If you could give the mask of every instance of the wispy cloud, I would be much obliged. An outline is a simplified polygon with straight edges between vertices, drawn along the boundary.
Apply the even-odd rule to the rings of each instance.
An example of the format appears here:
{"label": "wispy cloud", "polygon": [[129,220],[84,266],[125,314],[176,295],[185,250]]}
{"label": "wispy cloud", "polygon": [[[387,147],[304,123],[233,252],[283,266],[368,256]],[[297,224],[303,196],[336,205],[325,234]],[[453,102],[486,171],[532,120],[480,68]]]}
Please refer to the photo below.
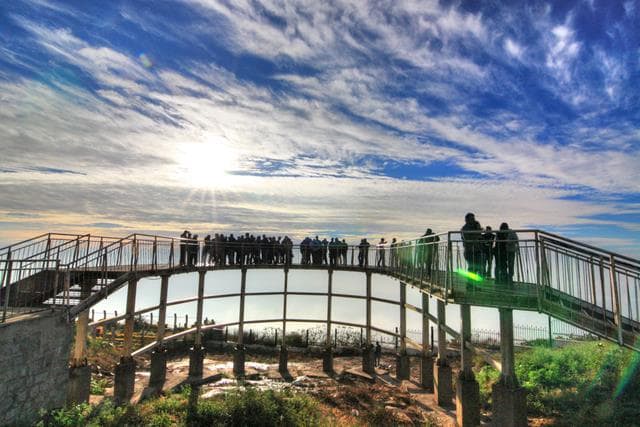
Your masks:
{"label": "wispy cloud", "polygon": [[[475,208],[491,224],[506,220],[523,226],[603,224],[596,216],[630,208],[640,191],[640,156],[637,106],[638,90],[631,84],[637,73],[637,29],[630,24],[639,12],[630,4],[597,38],[589,33],[582,16],[600,11],[578,3],[559,12],[554,6],[465,10],[465,6],[411,1],[351,2],[208,1],[192,0],[159,6],[148,14],[131,5],[81,9],[46,4],[47,20],[13,7],[6,15],[12,34],[0,31],[0,40],[13,40],[0,48],[0,137],[3,155],[0,162],[5,193],[0,208],[8,213],[43,214],[42,226],[83,224],[89,228],[119,230],[180,228],[181,222],[224,229],[263,227],[302,235],[310,229],[408,234],[428,223],[440,229],[455,227],[464,211]],[[66,194],[57,200],[45,193],[51,185],[64,186]],[[78,205],[84,219],[64,213],[70,204]],[[631,230],[628,220],[616,220],[609,224]],[[620,200],[603,202],[606,193],[622,195]],[[399,212],[413,212],[409,219],[398,221]],[[103,12],[110,25],[104,25],[96,12]],[[409,172],[420,169],[419,179]],[[132,193],[138,207],[131,208]]]}

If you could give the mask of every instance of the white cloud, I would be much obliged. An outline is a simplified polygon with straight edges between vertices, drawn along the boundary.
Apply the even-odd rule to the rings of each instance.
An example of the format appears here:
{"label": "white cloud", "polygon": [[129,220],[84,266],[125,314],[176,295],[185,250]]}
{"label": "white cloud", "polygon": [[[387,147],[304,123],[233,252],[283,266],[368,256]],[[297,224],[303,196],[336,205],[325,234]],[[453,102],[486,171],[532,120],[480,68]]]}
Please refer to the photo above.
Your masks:
{"label": "white cloud", "polygon": [[505,50],[513,57],[519,59],[522,57],[524,50],[521,45],[520,45],[514,41],[510,38],[506,38],[504,45]]}

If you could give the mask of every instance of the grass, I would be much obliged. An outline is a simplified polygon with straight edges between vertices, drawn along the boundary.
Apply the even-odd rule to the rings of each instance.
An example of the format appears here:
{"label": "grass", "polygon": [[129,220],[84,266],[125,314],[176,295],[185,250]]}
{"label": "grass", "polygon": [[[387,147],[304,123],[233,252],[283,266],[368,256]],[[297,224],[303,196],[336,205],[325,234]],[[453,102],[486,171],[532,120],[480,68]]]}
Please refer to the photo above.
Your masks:
{"label": "grass", "polygon": [[133,406],[116,407],[108,400],[97,406],[82,404],[41,414],[36,426],[64,427],[97,426],[192,426],[243,426],[248,425],[271,426],[304,426],[325,424],[317,401],[309,396],[288,391],[279,392],[271,391],[259,391],[252,389],[238,390],[209,399],[201,399],[195,404],[190,403],[190,388],[184,388],[181,392],[161,397]]}
{"label": "grass", "polygon": [[[518,353],[516,357],[516,374],[522,386],[528,390],[527,402],[529,415],[555,416],[559,424],[568,423],[575,425],[633,425],[640,417],[640,408],[637,404],[640,399],[640,373],[638,369],[639,355],[610,343],[596,342],[572,344],[562,348],[552,349],[545,347],[538,347]],[[498,379],[500,373],[486,365],[477,374],[483,405],[490,406],[491,385]]]}

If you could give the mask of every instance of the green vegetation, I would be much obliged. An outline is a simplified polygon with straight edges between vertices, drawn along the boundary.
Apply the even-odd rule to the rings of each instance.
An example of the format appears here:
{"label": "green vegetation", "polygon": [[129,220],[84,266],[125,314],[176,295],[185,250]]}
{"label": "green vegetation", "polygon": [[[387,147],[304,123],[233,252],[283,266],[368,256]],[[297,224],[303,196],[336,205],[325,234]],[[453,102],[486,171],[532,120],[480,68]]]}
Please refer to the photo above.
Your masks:
{"label": "green vegetation", "polygon": [[86,403],[42,414],[40,421],[35,425],[44,427],[115,426],[208,426],[212,425],[229,426],[256,425],[265,426],[301,426],[322,424],[320,410],[317,402],[309,396],[291,392],[257,391],[253,389],[238,390],[209,399],[201,399],[194,405],[189,405],[191,389],[185,388],[182,392],[150,400],[135,406],[116,407],[108,399],[100,405],[92,407]]}
{"label": "green vegetation", "polygon": [[[559,424],[568,423],[575,425],[634,425],[640,417],[640,408],[637,404],[640,399],[640,373],[638,369],[639,355],[614,344],[599,342],[589,342],[569,345],[558,349],[539,347],[518,353],[516,357],[516,373],[521,384],[528,392],[527,402],[529,415],[556,416]],[[500,376],[495,369],[485,365],[477,375],[483,404],[490,405],[491,384]]]}
{"label": "green vegetation", "polygon": [[90,388],[90,393],[93,395],[104,395],[105,391],[105,389],[109,386],[109,382],[107,379],[103,378],[93,378],[91,379]]}

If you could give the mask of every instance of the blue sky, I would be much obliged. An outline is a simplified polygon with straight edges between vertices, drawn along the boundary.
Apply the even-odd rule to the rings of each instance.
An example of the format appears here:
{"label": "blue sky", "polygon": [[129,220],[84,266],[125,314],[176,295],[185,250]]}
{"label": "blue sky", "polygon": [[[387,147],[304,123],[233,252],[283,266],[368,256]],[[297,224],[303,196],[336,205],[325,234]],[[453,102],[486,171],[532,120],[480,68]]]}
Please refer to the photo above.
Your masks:
{"label": "blue sky", "polygon": [[215,1],[101,2],[32,0],[3,2],[0,8],[0,243],[48,230],[124,234],[139,230],[173,234],[187,225],[198,232],[264,231],[301,237],[308,233],[410,237],[430,227],[439,232],[460,227],[465,213],[473,210],[483,225],[544,228],[631,255],[640,255],[640,4],[636,1],[512,2],[342,1]]}

